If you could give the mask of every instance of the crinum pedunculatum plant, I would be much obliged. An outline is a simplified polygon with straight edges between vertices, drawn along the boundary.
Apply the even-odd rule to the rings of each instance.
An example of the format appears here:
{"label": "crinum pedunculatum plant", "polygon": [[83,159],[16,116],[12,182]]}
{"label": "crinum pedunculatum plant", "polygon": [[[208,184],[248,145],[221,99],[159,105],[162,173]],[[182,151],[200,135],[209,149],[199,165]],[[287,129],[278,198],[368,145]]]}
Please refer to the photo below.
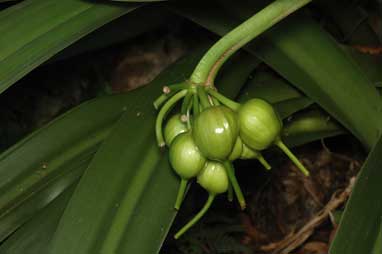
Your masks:
{"label": "crinum pedunculatum plant", "polygon": [[[175,205],[176,210],[180,208],[189,180],[196,177],[198,182],[209,194],[206,204],[194,218],[174,235],[177,239],[202,217],[211,205],[216,195],[233,190],[241,208],[245,209],[246,205],[244,197],[236,177],[232,161],[239,159],[257,159],[268,171],[271,167],[260,152],[272,146],[278,146],[305,175],[309,175],[308,171],[285,145],[281,139],[282,122],[271,104],[259,98],[254,98],[242,104],[238,103],[227,98],[218,92],[214,85],[215,78],[220,68],[227,59],[243,46],[264,31],[294,11],[307,4],[311,0],[277,0],[243,23],[218,41],[202,58],[189,79],[183,82],[163,87],[163,93],[154,103],[155,108],[160,109],[156,122],[156,136],[159,147],[169,146],[169,158],[171,166],[180,177],[181,181]],[[163,123],[166,117],[178,102],[181,102],[180,112],[169,118],[163,131]]]}

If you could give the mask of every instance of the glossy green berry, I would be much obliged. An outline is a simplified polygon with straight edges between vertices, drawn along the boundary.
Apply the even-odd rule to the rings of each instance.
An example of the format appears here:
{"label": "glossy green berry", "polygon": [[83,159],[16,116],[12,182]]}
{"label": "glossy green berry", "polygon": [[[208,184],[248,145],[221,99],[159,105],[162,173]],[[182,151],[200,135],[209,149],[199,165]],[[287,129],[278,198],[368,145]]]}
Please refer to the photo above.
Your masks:
{"label": "glossy green berry", "polygon": [[270,146],[278,137],[280,133],[282,127],[282,123],[276,112],[273,108],[271,104],[261,99],[256,98],[248,101],[241,105],[238,111],[238,115],[240,130],[240,136],[245,144],[252,149],[260,151]]}
{"label": "glossy green berry", "polygon": [[237,122],[237,117],[236,113],[227,107],[223,106],[214,106],[206,109],[197,116],[194,122],[193,129],[193,135],[195,142],[206,158],[213,160],[226,160],[232,151],[237,139],[239,130]]}
{"label": "glossy green berry", "polygon": [[229,182],[227,174],[224,165],[218,162],[210,161],[208,161],[203,169],[199,174],[197,177],[197,182],[205,189],[211,194],[218,194],[226,192],[228,190]]}
{"label": "glossy green berry", "polygon": [[174,114],[167,122],[164,131],[164,138],[166,143],[169,147],[172,142],[178,135],[187,131],[187,126],[181,119],[181,115],[179,114]]}
{"label": "glossy green berry", "polygon": [[176,173],[183,179],[188,179],[197,176],[199,172],[203,169],[206,162],[206,158],[202,154],[196,145],[194,141],[190,132],[186,132],[178,135],[171,144],[169,151],[169,159],[172,166]]}
{"label": "glossy green berry", "polygon": [[233,149],[231,153],[228,158],[228,160],[233,161],[241,157],[241,156],[243,152],[243,144],[241,138],[238,136]]}

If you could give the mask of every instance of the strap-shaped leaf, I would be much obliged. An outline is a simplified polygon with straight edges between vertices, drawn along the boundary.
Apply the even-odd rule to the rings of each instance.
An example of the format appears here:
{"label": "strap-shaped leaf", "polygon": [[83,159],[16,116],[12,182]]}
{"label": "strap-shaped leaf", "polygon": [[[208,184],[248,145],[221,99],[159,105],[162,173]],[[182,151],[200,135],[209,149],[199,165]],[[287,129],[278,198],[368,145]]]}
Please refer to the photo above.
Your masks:
{"label": "strap-shaped leaf", "polygon": [[61,194],[51,203],[41,211],[37,213],[34,217],[8,238],[0,247],[0,253],[5,254],[49,254],[49,244],[52,236],[55,231],[60,218],[74,190],[75,183]]}
{"label": "strap-shaped leaf", "polygon": [[139,7],[139,4],[131,4],[121,5],[100,3],[95,1],[69,0],[58,1],[52,0],[27,0],[8,8],[0,13],[0,83],[0,93],[2,92],[30,71],[54,55],[58,52],[92,31],[112,20]]}
{"label": "strap-shaped leaf", "polygon": [[347,204],[346,208],[341,220],[340,226],[330,250],[330,254],[347,254],[372,253],[380,247],[380,241],[382,205],[382,201],[380,195],[382,188],[381,182],[382,176],[382,159],[382,139],[380,139],[372,150],[363,166],[350,199]]}
{"label": "strap-shaped leaf", "polygon": [[108,134],[110,129],[123,113],[126,103],[133,95],[125,94],[96,99],[85,103],[67,112],[46,126],[33,133],[0,155],[0,239],[3,239],[49,202],[71,183],[81,175],[84,168],[97,150],[99,145]]}

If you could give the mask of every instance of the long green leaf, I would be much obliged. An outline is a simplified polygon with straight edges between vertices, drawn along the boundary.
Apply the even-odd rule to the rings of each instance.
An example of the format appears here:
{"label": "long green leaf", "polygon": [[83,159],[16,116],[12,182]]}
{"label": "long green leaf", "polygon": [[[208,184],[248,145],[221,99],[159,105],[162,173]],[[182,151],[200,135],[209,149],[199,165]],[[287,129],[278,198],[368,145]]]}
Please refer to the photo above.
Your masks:
{"label": "long green leaf", "polygon": [[82,37],[108,22],[139,7],[139,4],[120,5],[104,4],[79,0],[67,0],[63,1],[47,0],[26,0],[5,10],[0,13],[0,31],[1,35],[0,40],[0,93],[2,92],[26,74],[61,50],[68,46]]}
{"label": "long green leaf", "polygon": [[0,253],[5,254],[49,254],[49,246],[52,236],[55,231],[60,218],[74,190],[75,184],[68,188],[51,203],[13,234],[0,246]]}
{"label": "long green leaf", "polygon": [[[42,179],[32,188],[25,189],[20,189],[20,191],[24,196],[17,200],[10,200],[12,203],[8,210],[2,211],[0,222],[1,227],[0,234],[2,240],[4,239],[20,227],[24,223],[34,216],[38,211],[42,209],[52,201],[70,185],[80,177],[91,160],[94,153],[93,152],[83,156],[79,156],[71,161],[66,163],[64,167],[60,167],[56,169],[59,173],[53,177]],[[29,178],[33,178],[32,174]],[[35,175],[40,173],[38,171]]]}
{"label": "long green leaf", "polygon": [[380,139],[372,150],[363,166],[350,199],[347,204],[346,208],[341,220],[340,226],[330,250],[330,254],[349,254],[372,253],[373,249],[379,248],[380,240],[382,205],[380,194],[382,190],[381,185],[382,173],[381,169],[382,165],[382,139]]}
{"label": "long green leaf", "polygon": [[72,182],[80,176],[84,167],[97,150],[99,145],[108,134],[113,125],[123,113],[127,101],[132,95],[125,94],[105,97],[89,101],[74,109],[69,111],[41,129],[33,133],[0,155],[0,239],[3,239],[29,218],[38,210],[49,202]]}
{"label": "long green leaf", "polygon": [[[47,62],[49,63],[71,57],[80,54],[84,52],[88,52],[110,46],[131,39],[151,30],[155,29],[163,25],[170,20],[173,20],[174,15],[167,11],[154,5],[145,5],[127,14],[108,23],[82,38],[76,42],[55,55]],[[141,21],[145,19],[145,23]],[[145,18],[149,16],[149,19]]]}
{"label": "long green leaf", "polygon": [[363,71],[374,84],[375,86],[380,87],[381,87],[382,83],[382,59],[381,55],[373,55],[362,53],[355,49],[350,47],[344,47],[343,45],[343,48],[355,61],[362,69]]}
{"label": "long green leaf", "polygon": [[242,89],[239,101],[243,102],[254,97],[260,98],[266,100],[270,103],[277,103],[283,101],[298,98],[300,98],[304,95],[285,80],[270,73],[262,71],[263,72],[255,72],[252,76],[252,78],[248,81],[246,86]]}
{"label": "long green leaf", "polygon": [[335,121],[326,114],[320,110],[313,109],[306,112],[302,112],[292,116],[292,118],[287,120],[282,132],[283,140],[285,140],[288,146],[295,147],[293,146],[298,146],[314,141],[343,134],[347,134],[346,130],[342,127]]}
{"label": "long green leaf", "polygon": [[[381,124],[381,120],[378,116],[381,109],[381,103],[378,93],[361,70],[343,50],[336,44],[334,40],[317,25],[309,19],[300,15],[294,15],[277,25],[265,34],[261,39],[257,40],[255,45],[250,45],[246,48],[269,65],[321,106],[347,128],[369,148],[376,142]],[[194,3],[180,4],[176,6],[176,11],[189,18],[195,22],[221,35],[227,32],[238,24],[239,19],[230,18],[231,15],[217,10],[216,3],[211,1],[203,6],[203,11]],[[256,8],[235,4],[232,8],[237,13],[256,13]]]}

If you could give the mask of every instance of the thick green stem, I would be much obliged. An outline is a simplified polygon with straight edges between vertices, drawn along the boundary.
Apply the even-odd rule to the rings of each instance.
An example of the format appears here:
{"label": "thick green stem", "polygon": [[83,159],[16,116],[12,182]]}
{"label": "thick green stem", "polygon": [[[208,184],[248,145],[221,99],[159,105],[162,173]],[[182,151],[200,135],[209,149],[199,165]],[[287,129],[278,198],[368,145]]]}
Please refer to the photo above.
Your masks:
{"label": "thick green stem", "polygon": [[177,196],[176,201],[174,208],[177,210],[179,210],[180,207],[184,198],[184,195],[186,191],[188,180],[184,179],[181,179],[180,185],[179,187]]}
{"label": "thick green stem", "polygon": [[277,139],[275,143],[289,158],[297,167],[304,175],[309,176],[309,172],[303,165],[295,156],[289,149],[281,140],[282,139]]}
{"label": "thick green stem", "polygon": [[169,99],[163,106],[159,112],[156,120],[156,124],[155,128],[157,141],[160,147],[164,147],[165,145],[162,128],[164,118],[169,110],[171,109],[174,104],[175,104],[184,97],[185,97],[188,92],[188,90],[182,90]]}
{"label": "thick green stem", "polygon": [[298,9],[310,2],[312,0],[276,0],[240,25],[220,39],[216,44],[212,46],[208,52],[202,58],[190,78],[191,82],[197,84],[204,84],[208,86],[213,86],[214,80],[219,70],[226,60],[238,50],[261,33],[268,29],[281,20]]}
{"label": "thick green stem", "polygon": [[198,212],[192,220],[191,220],[182,228],[175,234],[174,238],[177,239],[181,236],[188,230],[196,223],[198,222],[203,215],[207,212],[214,200],[215,196],[216,195],[210,194],[205,204],[202,209]]}
{"label": "thick green stem", "polygon": [[228,177],[235,193],[237,199],[242,210],[244,210],[246,206],[246,204],[244,196],[242,192],[239,184],[235,175],[234,169],[232,164],[230,161],[226,161],[222,164],[224,164]]}
{"label": "thick green stem", "polygon": [[215,90],[211,88],[208,88],[207,92],[213,97],[217,99],[219,101],[224,105],[230,108],[235,111],[239,110],[240,104],[234,101],[229,99]]}

